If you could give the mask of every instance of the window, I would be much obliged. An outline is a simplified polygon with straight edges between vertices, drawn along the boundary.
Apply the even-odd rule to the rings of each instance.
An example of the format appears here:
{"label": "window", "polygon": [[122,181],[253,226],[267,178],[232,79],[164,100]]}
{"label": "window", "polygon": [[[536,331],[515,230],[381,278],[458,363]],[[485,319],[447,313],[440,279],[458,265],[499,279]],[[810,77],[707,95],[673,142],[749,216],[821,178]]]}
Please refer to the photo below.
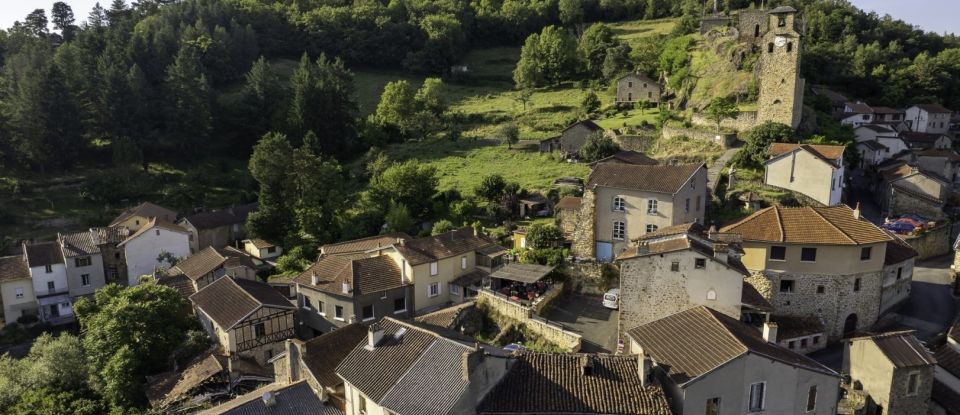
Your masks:
{"label": "window", "polygon": [[338,305],[336,306],[335,307],[335,319],[338,320],[342,321],[344,320],[343,313],[343,307]]}
{"label": "window", "polygon": [[817,254],[817,248],[811,248],[803,247],[801,253],[801,261],[806,262],[815,262]]}
{"label": "window", "polygon": [[436,282],[435,283],[431,283],[428,287],[428,297],[435,297],[439,295],[439,284],[440,283]]}
{"label": "window", "polygon": [[463,270],[467,269],[467,258],[466,256],[462,256],[461,259],[461,269]]}
{"label": "window", "polygon": [[691,199],[687,198],[685,200],[685,212],[689,212],[690,210],[690,200]]}
{"label": "window", "polygon": [[374,317],[374,309],[373,305],[366,305],[362,307],[361,313],[361,317],[363,321],[368,321],[373,319]]}
{"label": "window", "polygon": [[864,114],[863,116],[862,114],[862,119],[865,121],[869,120],[869,116],[868,114]]}
{"label": "window", "polygon": [[871,259],[872,249],[872,247],[865,247],[861,249],[860,259],[864,261],[869,260]]}
{"label": "window", "polygon": [[786,254],[786,246],[771,246],[770,250],[769,259],[774,260],[784,261]]}
{"label": "window", "polygon": [[405,297],[401,297],[401,298],[394,299],[394,313],[398,313],[405,312],[406,310],[406,306]]}
{"label": "window", "polygon": [[23,288],[16,288],[15,291],[15,297],[18,298],[23,298],[24,296],[24,292]]}
{"label": "window", "polygon": [[786,51],[789,53],[790,52],[792,52],[793,46],[792,42],[788,42],[787,45]]}
{"label": "window", "polygon": [[263,323],[259,323],[254,326],[254,334],[255,338],[259,338],[265,336],[265,324]]}
{"label": "window", "polygon": [[438,262],[431,262],[430,265],[430,275],[433,276],[437,275],[438,273]]}
{"label": "window", "polygon": [[716,291],[712,289],[709,289],[706,295],[706,299],[712,301],[716,300]]}
{"label": "window", "polygon": [[647,83],[643,83],[643,84],[642,88],[646,89],[648,87]]}
{"label": "window", "polygon": [[808,340],[805,338],[800,340],[800,347],[802,348],[806,348],[808,344]]}
{"label": "window", "polygon": [[616,212],[624,212],[625,210],[625,200],[624,198],[620,196],[616,196],[613,200],[612,206],[612,210]]}
{"label": "window", "polygon": [[819,344],[820,338],[820,336],[818,335],[816,335],[812,337],[812,344],[816,345]]}
{"label": "window", "polygon": [[679,270],[679,260],[673,260],[671,264],[671,271],[676,272],[680,271]]}
{"label": "window", "polygon": [[783,293],[790,293],[794,292],[794,281],[792,280],[781,280],[780,285],[780,292]]}
{"label": "window", "polygon": [[658,202],[657,200],[648,200],[647,213],[650,214],[657,214]]}
{"label": "window", "polygon": [[695,258],[695,268],[698,269],[704,269],[706,265],[706,259],[704,258]]}
{"label": "window", "polygon": [[705,415],[720,415],[720,398],[718,397],[707,399]]}
{"label": "window", "polygon": [[698,213],[701,209],[701,196],[697,196],[696,200],[696,204],[695,208]]}
{"label": "window", "polygon": [[750,384],[749,407],[749,411],[762,411],[765,406],[765,382],[761,382],[757,383]]}
{"label": "window", "polygon": [[450,294],[457,296],[461,295],[460,294],[461,287],[458,285],[454,284],[450,283],[452,284],[448,284],[448,290]]}
{"label": "window", "polygon": [[632,88],[633,84],[632,86],[632,81],[628,81],[628,88]]}
{"label": "window", "polygon": [[49,281],[48,283],[47,281],[47,286],[48,292],[53,292],[55,289],[55,282],[51,281]]}
{"label": "window", "polygon": [[897,275],[896,279],[899,280],[901,279],[902,275],[903,268],[898,266]]}
{"label": "window", "polygon": [[359,396],[359,401],[358,407],[361,414],[365,414],[367,409],[366,398],[363,396]]}
{"label": "window", "polygon": [[814,411],[816,407],[817,391],[817,385],[813,385],[809,388],[807,400],[806,411],[809,412]]}
{"label": "window", "polygon": [[45,272],[48,273],[52,273],[52,265],[48,265],[50,264],[46,265],[45,266]]}
{"label": "window", "polygon": [[788,342],[788,348],[792,350],[793,349],[795,349],[796,344],[794,340],[793,342],[792,340]]}
{"label": "window", "polygon": [[648,99],[652,99],[652,92],[648,92],[647,95]]}
{"label": "window", "polygon": [[267,253],[269,253],[271,254],[276,252],[276,247],[272,246],[267,248]]}
{"label": "window", "polygon": [[861,278],[856,278],[854,282],[854,291],[856,292],[860,291],[861,282]]}
{"label": "window", "polygon": [[75,266],[77,267],[81,267],[90,266],[92,263],[91,257],[77,257],[79,258],[75,258]]}
{"label": "window", "polygon": [[825,287],[822,285],[818,285],[816,291],[817,294],[824,294],[825,292]]}
{"label": "window", "polygon": [[156,231],[155,229],[155,233],[158,237],[160,235],[160,231],[158,228]]}
{"label": "window", "polygon": [[325,304],[323,301],[319,301],[318,299],[317,306],[317,311],[319,315],[325,316]]}
{"label": "window", "polygon": [[310,299],[308,297],[304,296],[301,298],[303,299],[302,303],[302,307],[308,310],[309,310],[312,308],[310,303]]}
{"label": "window", "polygon": [[771,42],[772,43],[768,43],[768,53],[772,53],[774,48],[774,44]]}
{"label": "window", "polygon": [[778,27],[785,27],[786,25],[786,16],[784,15],[778,15]]}
{"label": "window", "polygon": [[648,224],[646,226],[646,232],[649,233],[654,232],[658,230],[658,225]]}
{"label": "window", "polygon": [[89,286],[90,284],[90,275],[88,274],[82,274],[81,277],[81,285],[84,286]]}
{"label": "window", "polygon": [[625,240],[625,223],[622,221],[614,221],[613,223],[612,238],[615,240]]}
{"label": "window", "polygon": [[918,393],[919,385],[919,373],[915,372],[909,374],[908,378],[907,389],[907,395],[910,396],[916,395]]}

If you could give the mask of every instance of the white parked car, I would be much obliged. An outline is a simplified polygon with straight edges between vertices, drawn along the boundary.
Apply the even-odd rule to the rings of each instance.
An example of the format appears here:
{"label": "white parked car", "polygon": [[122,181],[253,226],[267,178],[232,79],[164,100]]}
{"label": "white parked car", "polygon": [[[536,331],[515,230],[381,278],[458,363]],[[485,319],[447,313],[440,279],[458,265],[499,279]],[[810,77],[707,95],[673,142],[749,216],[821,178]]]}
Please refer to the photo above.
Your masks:
{"label": "white parked car", "polygon": [[619,305],[619,288],[613,288],[608,291],[603,297],[602,305],[607,308],[614,309],[618,309]]}

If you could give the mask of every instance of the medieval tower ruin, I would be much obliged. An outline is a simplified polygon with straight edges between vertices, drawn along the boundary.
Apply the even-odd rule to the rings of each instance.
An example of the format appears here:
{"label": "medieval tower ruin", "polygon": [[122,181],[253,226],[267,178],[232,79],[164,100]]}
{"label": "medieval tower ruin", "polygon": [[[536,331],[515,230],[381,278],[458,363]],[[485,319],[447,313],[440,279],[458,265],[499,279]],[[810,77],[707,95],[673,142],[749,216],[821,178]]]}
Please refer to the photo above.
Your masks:
{"label": "medieval tower ruin", "polygon": [[[740,20],[741,40],[746,29],[748,37],[751,33],[760,52],[758,75],[759,93],[758,100],[757,125],[769,121],[781,123],[795,129],[799,125],[802,113],[804,82],[799,73],[802,35],[796,9],[788,6],[782,6],[765,13],[766,20],[761,24],[756,17]],[[743,27],[744,20],[753,27]]]}

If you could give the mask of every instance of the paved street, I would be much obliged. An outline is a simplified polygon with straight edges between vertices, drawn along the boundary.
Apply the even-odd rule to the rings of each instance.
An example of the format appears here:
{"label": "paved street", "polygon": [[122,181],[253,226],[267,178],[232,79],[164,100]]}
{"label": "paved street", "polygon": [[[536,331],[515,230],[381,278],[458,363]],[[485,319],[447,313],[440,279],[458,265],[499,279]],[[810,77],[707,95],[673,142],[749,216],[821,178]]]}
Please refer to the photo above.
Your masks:
{"label": "paved street", "polygon": [[556,300],[545,317],[552,322],[561,324],[566,328],[583,336],[582,351],[586,352],[597,353],[601,352],[610,353],[616,350],[616,346],[618,311],[609,309],[602,306],[602,300],[601,296],[571,295],[570,296]]}

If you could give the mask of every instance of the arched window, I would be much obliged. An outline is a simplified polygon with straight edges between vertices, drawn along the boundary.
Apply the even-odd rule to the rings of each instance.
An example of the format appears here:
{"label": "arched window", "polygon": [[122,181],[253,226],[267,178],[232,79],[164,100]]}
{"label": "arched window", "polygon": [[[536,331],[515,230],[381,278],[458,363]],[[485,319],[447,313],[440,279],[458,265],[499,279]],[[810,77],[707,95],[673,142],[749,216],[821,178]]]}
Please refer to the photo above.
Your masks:
{"label": "arched window", "polygon": [[756,24],[755,26],[755,30],[754,35],[755,37],[759,37],[760,35],[760,24]]}
{"label": "arched window", "polygon": [[706,295],[706,299],[711,301],[716,300],[717,295],[715,290],[711,288],[712,289],[709,289]]}
{"label": "arched window", "polygon": [[778,99],[774,101],[775,106],[776,104],[780,104],[781,102],[782,101]]}
{"label": "arched window", "polygon": [[792,52],[792,42],[788,42],[787,45],[786,51],[789,53],[790,52]]}
{"label": "arched window", "polygon": [[770,42],[772,43],[768,43],[768,53],[772,53],[774,49],[774,43]]}

